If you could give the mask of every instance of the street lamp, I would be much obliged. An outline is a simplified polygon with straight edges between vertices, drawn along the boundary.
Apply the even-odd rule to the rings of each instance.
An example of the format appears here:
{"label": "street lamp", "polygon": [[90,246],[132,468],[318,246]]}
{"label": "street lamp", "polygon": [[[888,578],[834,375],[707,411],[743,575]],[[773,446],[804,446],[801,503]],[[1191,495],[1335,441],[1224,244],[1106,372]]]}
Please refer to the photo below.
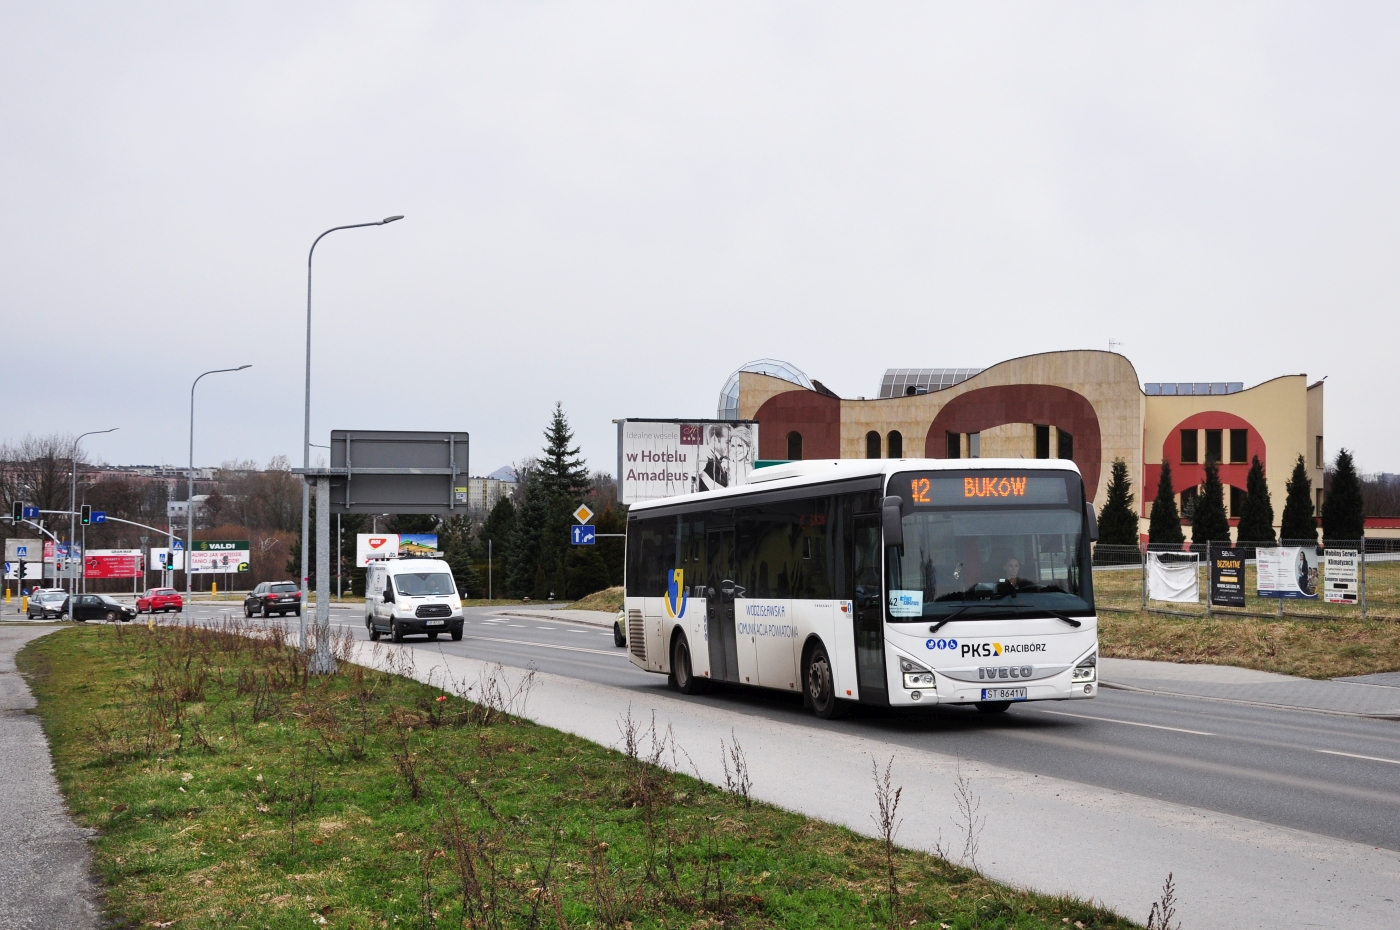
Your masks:
{"label": "street lamp", "polygon": [[[76,456],[79,444],[82,438],[91,435],[104,434],[119,430],[119,427],[101,431],[90,431],[80,435],[75,439],[70,457],[72,472],[70,483],[70,531],[68,535],[68,562],[72,562],[75,533],[74,512],[76,508]],[[75,578],[69,577],[69,591],[70,595],[76,592]],[[57,565],[57,552],[55,552],[55,560]]]}
{"label": "street lamp", "polygon": [[191,567],[193,547],[194,493],[193,441],[195,388],[201,379],[209,374],[241,371],[251,367],[251,363],[234,368],[210,370],[203,373],[194,380],[191,389],[189,438],[189,468],[187,504],[187,531],[184,554],[184,566],[186,578],[186,604],[190,603],[192,591],[192,582]]}
{"label": "street lamp", "polygon": [[[394,215],[374,222],[337,226],[325,231],[314,240],[308,254],[308,269],[304,425],[304,448],[303,469],[309,469],[311,376],[312,262],[316,246],[326,235],[339,230],[385,225],[404,218],[404,215]],[[301,576],[300,650],[304,652],[307,646],[306,627],[306,615],[309,610],[309,539],[310,481],[303,475],[303,489],[301,535]],[[318,636],[318,656],[324,651],[324,636]]]}

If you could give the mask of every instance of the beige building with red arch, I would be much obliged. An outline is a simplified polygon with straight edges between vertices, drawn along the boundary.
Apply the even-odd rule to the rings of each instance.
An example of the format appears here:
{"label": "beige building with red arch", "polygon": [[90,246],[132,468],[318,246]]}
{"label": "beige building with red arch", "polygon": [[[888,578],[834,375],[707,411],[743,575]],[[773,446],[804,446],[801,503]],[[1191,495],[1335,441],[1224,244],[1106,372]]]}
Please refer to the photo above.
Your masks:
{"label": "beige building with red arch", "polygon": [[958,458],[1069,458],[1077,462],[1095,506],[1102,506],[1113,460],[1121,458],[1128,464],[1143,534],[1164,458],[1170,462],[1179,505],[1189,514],[1208,454],[1219,460],[1230,523],[1234,526],[1251,459],[1257,455],[1264,464],[1277,522],[1281,517],[1286,483],[1298,455],[1304,456],[1320,504],[1325,460],[1322,381],[1309,384],[1305,375],[1285,375],[1246,389],[1241,383],[1142,384],[1127,357],[1107,351],[1073,350],[1024,356],[981,369],[890,369],[876,398],[843,399],[787,364],[765,359],[737,371],[721,396],[720,417],[758,420],[761,459],[905,457]]}

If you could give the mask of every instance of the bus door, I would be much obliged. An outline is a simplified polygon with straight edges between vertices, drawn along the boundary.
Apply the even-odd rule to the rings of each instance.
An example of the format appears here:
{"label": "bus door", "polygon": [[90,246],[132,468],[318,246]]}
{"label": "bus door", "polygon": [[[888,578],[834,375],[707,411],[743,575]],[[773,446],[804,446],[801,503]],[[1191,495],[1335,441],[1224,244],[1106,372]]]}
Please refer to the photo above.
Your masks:
{"label": "bus door", "polygon": [[854,614],[854,629],[858,688],[862,702],[886,704],[888,699],[883,641],[884,607],[881,583],[881,530],[880,515],[856,515],[853,520],[850,542],[851,592]]}
{"label": "bus door", "polygon": [[740,682],[737,648],[735,616],[736,583],[734,579],[734,558],[735,530],[731,528],[711,529],[706,533],[706,612],[707,636],[712,680]]}

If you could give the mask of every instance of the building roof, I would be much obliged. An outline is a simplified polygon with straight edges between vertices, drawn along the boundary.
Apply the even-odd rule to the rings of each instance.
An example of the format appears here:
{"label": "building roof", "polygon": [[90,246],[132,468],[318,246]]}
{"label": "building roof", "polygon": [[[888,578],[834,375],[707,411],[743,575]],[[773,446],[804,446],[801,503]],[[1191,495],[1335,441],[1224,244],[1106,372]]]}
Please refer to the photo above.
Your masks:
{"label": "building roof", "polygon": [[[734,371],[726,381],[720,393],[717,411],[717,419],[734,421],[738,420],[739,392],[739,376],[743,371],[764,374],[784,380],[809,390],[818,390],[814,383],[804,372],[788,362],[769,358],[764,358],[749,362]],[[823,386],[822,392],[830,394]]]}
{"label": "building roof", "polygon": [[980,368],[892,368],[885,371],[878,394],[879,398],[887,398],[930,393],[951,387],[968,379],[984,370]]}

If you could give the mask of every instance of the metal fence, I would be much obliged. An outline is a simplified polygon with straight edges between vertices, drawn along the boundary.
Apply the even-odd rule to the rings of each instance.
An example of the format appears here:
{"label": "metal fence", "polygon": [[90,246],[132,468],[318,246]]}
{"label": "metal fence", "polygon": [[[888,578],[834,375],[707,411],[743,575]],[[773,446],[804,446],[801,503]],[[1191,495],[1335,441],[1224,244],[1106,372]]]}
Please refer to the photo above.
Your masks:
{"label": "metal fence", "polygon": [[[1359,620],[1400,621],[1400,539],[1346,541],[1286,540],[1276,543],[1208,544],[1116,546],[1096,544],[1093,549],[1095,599],[1099,609],[1109,611],[1145,611],[1186,616],[1230,616],[1319,620]],[[1194,563],[1196,598],[1190,599],[1190,564]],[[1169,575],[1176,583],[1161,583]]]}

